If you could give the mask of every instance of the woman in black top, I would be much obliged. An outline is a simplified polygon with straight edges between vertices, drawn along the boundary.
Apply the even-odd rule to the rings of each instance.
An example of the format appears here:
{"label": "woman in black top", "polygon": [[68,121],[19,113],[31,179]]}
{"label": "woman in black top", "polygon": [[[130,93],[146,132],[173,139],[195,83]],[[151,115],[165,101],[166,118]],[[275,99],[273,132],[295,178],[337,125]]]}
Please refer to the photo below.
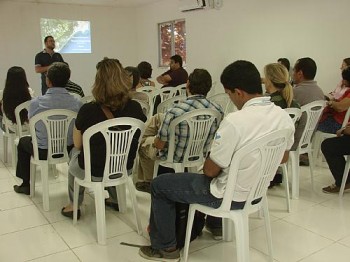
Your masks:
{"label": "woman in black top", "polygon": [[[124,69],[117,59],[111,59],[105,58],[97,64],[97,71],[92,91],[94,97],[94,101],[83,105],[79,111],[76,119],[73,134],[74,147],[71,154],[71,160],[69,166],[69,175],[68,180],[70,201],[73,201],[74,176],[83,179],[85,175],[84,168],[84,160],[82,138],[83,134],[88,128],[109,118],[130,117],[139,119],[145,122],[146,118],[143,113],[141,106],[130,98],[129,91],[132,85],[132,81],[129,75]],[[93,179],[97,181],[102,179],[106,155],[106,149],[104,137],[100,134],[94,136],[91,140],[91,152],[93,152],[91,159],[91,170]],[[118,210],[117,198],[115,190],[115,187],[107,188],[110,198],[106,200],[106,205],[111,206]],[[127,169],[131,171],[137,150],[137,141],[132,143],[127,163]],[[73,217],[72,207],[72,203],[65,207],[61,211],[62,215],[69,217]],[[80,186],[78,205],[81,206],[84,196],[84,188]],[[78,209],[78,219],[81,213]],[[107,116],[105,112],[111,116]]]}

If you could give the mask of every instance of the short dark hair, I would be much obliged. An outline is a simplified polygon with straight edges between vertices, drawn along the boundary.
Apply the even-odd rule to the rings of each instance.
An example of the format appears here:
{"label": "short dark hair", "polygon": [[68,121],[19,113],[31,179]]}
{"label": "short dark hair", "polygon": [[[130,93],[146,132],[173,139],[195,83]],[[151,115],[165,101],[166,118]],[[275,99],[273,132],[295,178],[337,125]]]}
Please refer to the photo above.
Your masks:
{"label": "short dark hair", "polygon": [[175,62],[175,63],[179,63],[180,67],[182,67],[183,61],[180,55],[174,55],[169,58]]}
{"label": "short dark hair", "polygon": [[137,67],[139,71],[140,75],[141,78],[143,79],[147,79],[151,77],[152,73],[152,68],[151,64],[145,61],[143,61],[139,63]]}
{"label": "short dark hair", "polygon": [[126,67],[125,66],[125,70],[131,73],[133,78],[132,85],[132,89],[135,89],[139,83],[140,81],[140,74],[138,68],[130,66]]}
{"label": "short dark hair", "polygon": [[44,43],[46,43],[47,42],[49,38],[53,38],[53,36],[49,35],[50,36],[46,36],[44,39]]}
{"label": "short dark hair", "polygon": [[348,67],[349,68],[345,68],[342,72],[342,76],[343,80],[345,80],[349,82],[350,85],[350,68]]}
{"label": "short dark hair", "polygon": [[277,61],[286,67],[286,68],[289,73],[290,69],[290,61],[286,58],[279,58]]}
{"label": "short dark hair", "polygon": [[71,72],[67,64],[66,64],[62,62],[54,62],[49,68],[47,72],[47,77],[51,82],[54,88],[55,87],[60,87],[64,88],[66,85],[70,77],[70,74]]}
{"label": "short dark hair", "polygon": [[313,80],[315,76],[317,71],[317,67],[315,62],[312,58],[307,57],[298,59],[295,64],[294,69],[295,72],[302,71],[303,73],[304,78],[307,80]]}
{"label": "short dark hair", "polygon": [[232,91],[237,88],[246,92],[249,94],[262,94],[262,88],[260,74],[254,64],[248,61],[239,60],[232,63],[225,68],[221,75],[220,80],[225,89],[228,89]]}
{"label": "short dark hair", "polygon": [[212,84],[212,80],[211,76],[207,70],[203,69],[194,69],[194,71],[190,74],[188,79],[189,85],[189,90],[192,95],[197,95],[197,94],[206,96],[209,91],[210,91]]}
{"label": "short dark hair", "polygon": [[343,61],[347,66],[350,66],[350,58],[344,58]]}

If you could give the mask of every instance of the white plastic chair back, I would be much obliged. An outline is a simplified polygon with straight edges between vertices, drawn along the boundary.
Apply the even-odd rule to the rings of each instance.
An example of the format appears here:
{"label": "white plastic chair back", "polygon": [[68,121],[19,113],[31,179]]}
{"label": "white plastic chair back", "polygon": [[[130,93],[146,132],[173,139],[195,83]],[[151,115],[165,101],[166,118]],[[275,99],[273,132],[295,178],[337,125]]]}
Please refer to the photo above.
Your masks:
{"label": "white plastic chair back", "polygon": [[154,92],[153,100],[154,103],[156,98],[159,94],[161,101],[159,102],[162,102],[171,98],[175,96],[176,96],[177,91],[176,87],[164,87]]}
{"label": "white plastic chair back", "polygon": [[[169,127],[169,135],[167,159],[165,160],[156,160],[154,168],[154,176],[156,176],[158,172],[158,168],[159,164],[165,166],[174,168],[176,172],[184,171],[184,167],[197,167],[202,165],[204,161],[204,148],[207,142],[210,130],[214,122],[217,121],[217,127],[221,121],[221,114],[217,110],[209,109],[196,109],[182,115],[182,116],[175,118],[171,123]],[[188,126],[188,133],[189,135],[188,142],[184,149],[183,158],[181,163],[174,163],[174,152],[178,138],[175,132],[178,127],[176,126],[185,121]]]}
{"label": "white plastic chair back", "polygon": [[176,95],[183,96],[187,96],[187,92],[186,89],[187,91],[186,85],[180,85],[182,86],[172,87],[177,90],[176,91],[175,95],[178,96]]}
{"label": "white plastic chair back", "polygon": [[164,101],[158,105],[157,109],[157,113],[164,113],[170,108],[175,107],[173,106],[179,102],[186,100],[186,96],[180,95],[178,95]]}
{"label": "white plastic chair back", "polygon": [[8,161],[8,145],[10,142],[11,150],[11,163],[13,167],[15,167],[16,161],[16,152],[15,141],[17,134],[16,135],[17,129],[17,125],[7,118],[5,112],[3,115],[2,123],[4,127],[3,136],[3,150],[4,162],[7,163]]}
{"label": "white plastic chair back", "polygon": [[232,102],[228,94],[224,93],[220,93],[212,96],[208,98],[208,100],[216,103],[221,106],[223,111],[224,111],[225,116],[230,113],[238,110]]}
{"label": "white plastic chair back", "polygon": [[[221,206],[217,209],[197,204],[191,204],[190,207],[184,252],[184,261],[187,261],[189,243],[194,214],[196,210],[217,217],[225,218],[223,225],[223,236],[225,240],[232,240],[232,232],[231,225],[227,219],[233,220],[235,226],[237,249],[237,262],[244,262],[249,261],[249,228],[248,215],[262,209],[264,213],[265,223],[267,232],[270,260],[273,261],[272,250],[272,241],[271,232],[266,194],[268,186],[274,175],[282,159],[287,146],[287,138],[291,135],[290,130],[278,130],[252,141],[234,153],[230,166],[228,179]],[[260,166],[255,180],[251,186],[248,197],[243,209],[235,210],[231,210],[231,205],[233,198],[237,177],[242,160],[252,154],[257,154],[259,157],[258,162]]]}
{"label": "white plastic chair back", "polygon": [[293,121],[294,124],[299,120],[302,114],[302,113],[301,109],[297,108],[285,108],[284,110],[288,113]]}
{"label": "white plastic chair back", "polygon": [[307,153],[309,150],[311,153],[311,139],[314,133],[319,120],[322,114],[323,110],[325,106],[325,101],[323,100],[318,100],[320,101],[315,101],[306,105],[302,106],[301,109],[302,113],[305,113],[307,117],[306,124],[302,135],[298,146],[299,152],[299,154]]}
{"label": "white plastic chair back", "polygon": [[40,113],[32,117],[29,122],[30,126],[30,132],[32,136],[33,149],[34,153],[33,157],[34,161],[40,161],[39,157],[38,148],[38,144],[35,127],[39,122],[43,123],[45,127],[47,132],[48,146],[48,154],[47,159],[49,164],[53,164],[65,162],[68,162],[69,159],[67,149],[67,143],[68,131],[70,126],[72,122],[76,117],[77,113],[73,111],[64,109],[52,109]]}
{"label": "white plastic chair back", "polygon": [[[140,235],[142,231],[142,227],[138,210],[135,189],[132,180],[127,173],[127,161],[132,142],[137,141],[137,151],[144,131],[145,125],[142,121],[132,118],[125,117],[110,119],[97,124],[89,128],[84,132],[83,139],[83,144],[85,168],[85,175],[84,179],[75,178],[74,189],[73,212],[74,212],[73,221],[74,225],[77,221],[78,200],[79,186],[87,187],[93,190],[95,198],[96,218],[98,244],[106,244],[106,226],[105,215],[104,188],[112,186],[125,186],[119,189],[124,191],[126,185],[128,186],[137,226],[137,230]],[[106,154],[105,165],[102,182],[91,181],[91,154],[90,141],[91,137],[99,132],[104,137],[106,145]],[[118,202],[120,211],[123,212],[122,205],[126,210],[126,199],[125,194],[121,194],[118,188]],[[139,138],[134,137],[139,133]]]}
{"label": "white plastic chair back", "polygon": [[87,96],[85,96],[80,98],[80,100],[83,104],[88,103],[94,100],[94,97],[91,95]]}
{"label": "white plastic chair back", "polygon": [[[22,110],[27,110],[28,113],[29,107],[32,101],[30,100],[25,102],[24,102],[17,106],[15,110],[15,113],[16,123],[21,123],[20,112],[21,114]],[[23,125],[17,124],[17,136],[20,138],[26,135],[30,135],[29,124],[30,123],[26,122],[22,124]]]}
{"label": "white plastic chair back", "polygon": [[144,114],[147,118],[149,117],[150,107],[149,103],[146,102],[142,100],[136,99],[132,99],[137,102],[141,105],[142,110]]}

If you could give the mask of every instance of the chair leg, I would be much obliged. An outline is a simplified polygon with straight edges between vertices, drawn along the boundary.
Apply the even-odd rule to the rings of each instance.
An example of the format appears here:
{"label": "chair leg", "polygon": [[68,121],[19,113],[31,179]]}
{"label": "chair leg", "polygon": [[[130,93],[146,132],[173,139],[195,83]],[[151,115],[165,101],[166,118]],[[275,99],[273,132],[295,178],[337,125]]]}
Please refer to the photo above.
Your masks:
{"label": "chair leg", "polygon": [[11,149],[12,147],[11,154],[11,163],[12,167],[14,167],[15,169],[16,165],[17,161],[16,162],[17,158],[17,150],[16,150],[17,148],[15,144],[15,143],[14,139],[11,139]]}
{"label": "chair leg", "polygon": [[77,221],[78,205],[79,189],[80,186],[75,180],[74,185],[73,202],[73,225],[76,225]]}
{"label": "chair leg", "polygon": [[290,202],[289,185],[288,177],[287,164],[285,163],[286,164],[282,164],[283,176],[283,182],[285,187],[286,199],[287,207],[287,211],[290,212],[291,210]]}
{"label": "chair leg", "polygon": [[248,216],[244,214],[238,214],[240,215],[236,216],[234,224],[235,228],[236,239],[237,255],[237,262],[245,262],[250,261],[249,254],[249,233]]}
{"label": "chair leg", "polygon": [[126,191],[126,187],[125,183],[117,186],[116,185],[117,196],[119,208],[119,212],[124,213],[126,212],[127,208]]}
{"label": "chair leg", "polygon": [[139,235],[142,235],[142,226],[141,222],[140,217],[136,195],[135,188],[131,177],[128,177],[128,188],[132,203],[134,216],[136,221],[137,231]]}
{"label": "chair leg", "polygon": [[193,224],[195,212],[196,211],[190,204],[188,215],[187,223],[186,234],[185,243],[183,251],[183,258],[184,262],[187,262],[188,258],[189,247],[191,235]]}
{"label": "chair leg", "polygon": [[309,163],[309,167],[311,179],[311,181],[312,191],[314,188],[314,182],[313,169],[315,168],[315,164],[313,160],[311,152],[308,152]]}
{"label": "chair leg", "polygon": [[346,163],[343,175],[341,187],[339,193],[339,197],[342,197],[344,193],[346,182],[347,180],[350,167],[350,156],[347,156],[346,159]]}
{"label": "chair leg", "polygon": [[8,161],[8,137],[4,135],[3,136],[3,152],[4,162],[7,163]]}
{"label": "chair leg", "polygon": [[273,262],[273,253],[272,238],[271,227],[269,213],[267,200],[266,196],[263,198],[262,207],[264,215],[265,225],[266,234],[268,247],[269,257],[269,261],[272,262]]}
{"label": "chair leg", "polygon": [[34,197],[35,195],[35,190],[36,174],[36,165],[32,163],[30,163],[30,197]]}
{"label": "chair leg", "polygon": [[299,197],[299,153],[296,151],[290,151],[290,155],[292,174],[292,198],[294,199],[298,199]]}
{"label": "chair leg", "polygon": [[312,142],[313,148],[313,158],[315,165],[320,163],[319,158],[323,159],[322,158],[322,155],[320,151],[320,147],[321,141],[322,140],[320,131],[316,131],[313,138]]}
{"label": "chair leg", "polygon": [[97,183],[96,182],[94,194],[95,192],[95,201],[96,215],[97,235],[98,243],[102,245],[106,245],[106,223],[105,214],[104,189],[102,183]]}
{"label": "chair leg", "polygon": [[49,170],[48,164],[43,164],[45,165],[41,165],[41,175],[42,185],[42,189],[43,205],[44,211],[49,211],[49,191],[48,174],[48,168]]}
{"label": "chair leg", "polygon": [[233,241],[233,222],[228,218],[222,218],[222,223],[223,227],[222,228],[223,236],[223,240],[229,242]]}

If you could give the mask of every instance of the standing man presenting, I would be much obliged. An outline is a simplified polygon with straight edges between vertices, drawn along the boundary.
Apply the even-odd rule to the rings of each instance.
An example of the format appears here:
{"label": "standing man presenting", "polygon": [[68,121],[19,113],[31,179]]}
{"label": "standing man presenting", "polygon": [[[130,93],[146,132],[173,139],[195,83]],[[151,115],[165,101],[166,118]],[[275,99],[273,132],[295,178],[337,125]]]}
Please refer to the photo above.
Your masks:
{"label": "standing man presenting", "polygon": [[186,70],[182,67],[182,63],[183,63],[181,56],[177,55],[175,55],[170,58],[170,69],[161,75],[157,77],[157,81],[165,87],[175,87],[182,84],[186,84],[188,79],[188,74]]}
{"label": "standing man presenting", "polygon": [[44,50],[39,53],[35,56],[35,72],[37,73],[41,73],[42,91],[42,95],[44,95],[48,89],[46,83],[46,75],[45,75],[50,65],[55,62],[64,62],[63,58],[62,58],[61,54],[57,53],[54,51],[55,45],[55,41],[53,37],[51,36],[47,36],[44,38],[44,42],[45,46]]}

